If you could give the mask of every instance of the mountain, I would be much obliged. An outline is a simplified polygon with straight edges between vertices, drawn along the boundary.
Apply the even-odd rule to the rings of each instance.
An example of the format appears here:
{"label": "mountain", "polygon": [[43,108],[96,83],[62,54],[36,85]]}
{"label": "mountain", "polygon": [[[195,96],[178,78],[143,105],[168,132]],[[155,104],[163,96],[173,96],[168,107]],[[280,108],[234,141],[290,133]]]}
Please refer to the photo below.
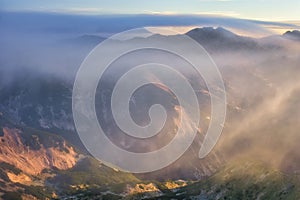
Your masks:
{"label": "mountain", "polygon": [[140,181],[132,175],[109,168],[93,158],[81,153],[78,149],[70,144],[60,136],[50,133],[30,128],[17,125],[10,120],[2,113],[0,113],[0,128],[1,132],[0,139],[0,192],[3,194],[2,199],[36,199],[62,198],[62,196],[71,195],[83,189],[94,189],[101,188],[101,192],[108,191],[115,191],[120,193],[124,191],[128,184],[134,185]]}
{"label": "mountain", "polygon": [[157,199],[201,199],[205,200],[214,199],[260,199],[265,200],[272,199],[277,200],[281,199],[292,200],[300,198],[300,179],[294,176],[284,174],[270,167],[266,164],[260,161],[256,161],[240,159],[237,161],[233,161],[225,165],[213,175],[206,180],[195,182],[173,190],[165,190],[165,193]]}
{"label": "mountain", "polygon": [[71,97],[72,93],[72,84],[70,81],[36,72],[31,74],[24,73],[15,75],[13,80],[9,81],[5,81],[6,73],[2,73],[1,78],[2,87],[0,86],[1,93],[0,96],[1,101],[0,106],[0,110],[8,116],[15,123],[19,125],[31,127],[48,132],[51,132],[63,137],[83,151],[84,149],[79,138],[75,132],[75,128],[72,113],[72,101]]}
{"label": "mountain", "polygon": [[[65,170],[73,167],[79,159],[79,155],[72,146],[65,141],[62,137],[33,129],[17,125],[10,120],[1,112],[0,117],[1,140],[0,153],[1,192],[4,193],[3,199],[19,199],[22,193],[29,198],[32,197],[52,196],[51,188],[45,185],[46,179],[52,176],[52,173],[48,173],[47,171],[58,170]],[[45,191],[38,192],[41,188]]]}
{"label": "mountain", "polygon": [[5,125],[1,127],[2,131],[0,152],[1,152],[0,158],[0,162],[5,162],[16,167],[26,173],[31,175],[35,175],[41,173],[45,169],[52,169],[54,168],[64,170],[70,168],[74,166],[78,158],[78,154],[75,152],[73,147],[67,144],[67,142],[60,137],[36,130],[28,128],[20,128],[11,126],[11,127]]}
{"label": "mountain", "polygon": [[[171,56],[167,57],[177,69],[185,75],[195,89],[201,111],[201,120],[195,141],[182,157],[171,165],[161,170],[144,174],[128,174],[108,167],[90,156],[80,141],[74,126],[72,112],[72,85],[74,77],[54,76],[48,71],[43,74],[36,70],[17,70],[10,73],[0,73],[0,138],[1,142],[0,151],[0,189],[4,199],[32,198],[83,199],[111,198],[138,199],[144,198],[181,199],[189,197],[197,199],[298,199],[300,156],[298,149],[300,138],[298,132],[300,128],[298,121],[300,114],[298,109],[300,96],[299,78],[300,46],[292,41],[281,38],[280,44],[272,39],[259,39],[240,36],[221,28],[208,28],[191,29],[187,34],[196,40],[206,48],[219,68],[226,86],[227,104],[227,117],[221,137],[214,150],[204,159],[198,159],[199,149],[210,120],[210,97],[205,82],[192,71],[188,71],[183,63]],[[137,124],[146,125],[149,121],[148,111],[151,105],[159,103],[165,106],[168,116],[164,129],[156,136],[144,142],[131,138],[117,128],[110,109],[111,94],[115,83],[121,75],[129,69],[134,59],[121,58],[112,64],[112,69],[108,69],[96,93],[96,109],[99,122],[113,143],[123,148],[136,152],[143,152],[160,148],[174,137],[178,124],[180,105],[172,92],[158,84],[150,84],[137,90],[130,101],[130,107],[133,111],[131,116]],[[79,48],[91,47],[100,41],[84,37],[83,42],[67,41]],[[155,35],[148,38],[136,38],[132,41],[164,37],[173,39],[182,35],[168,36]],[[162,81],[152,74],[149,74],[148,80]],[[189,122],[191,118],[187,115],[181,115],[184,121]],[[57,48],[56,53],[64,55],[64,49]],[[148,61],[145,55],[143,61]]]}
{"label": "mountain", "polygon": [[222,51],[227,50],[233,50],[237,51],[244,50],[261,50],[265,48],[257,42],[255,39],[247,37],[237,35],[221,27],[216,28],[210,27],[204,27],[202,28],[196,28],[186,33],[189,36],[198,42],[202,45],[210,52]]}
{"label": "mountain", "polygon": [[[4,89],[0,96],[3,100],[1,106],[4,113],[8,113],[17,124],[24,125],[48,132],[52,132],[62,137],[74,145],[82,151],[86,152],[75,130],[72,119],[71,104],[71,92],[72,86],[65,82],[60,80],[42,76],[38,77],[33,77],[28,76],[18,79],[9,86]],[[102,100],[97,102],[99,120],[102,124],[103,128],[114,142],[119,145],[126,144],[127,148],[134,148],[135,151],[147,150],[147,148],[157,148],[163,145],[165,141],[169,141],[175,133],[174,127],[178,126],[177,118],[179,113],[174,112],[173,106],[179,105],[173,99],[174,97],[172,93],[164,91],[157,85],[147,86],[144,91],[136,93],[134,109],[139,111],[135,114],[142,124],[148,119],[144,114],[151,105],[159,99],[162,104],[168,107],[170,116],[165,128],[162,132],[160,137],[153,138],[151,142],[157,144],[148,146],[149,142],[141,143],[123,135],[113,122],[111,111],[106,106],[110,100],[111,84],[105,83],[98,89],[97,98]],[[183,158],[179,159],[173,166],[169,167],[158,173],[147,174],[147,177],[156,178],[171,177],[175,178],[186,177],[194,178],[202,176],[206,176],[214,171],[221,162],[206,164],[198,159],[197,153],[200,143],[195,142]],[[199,92],[199,96],[202,100],[203,106],[205,102],[209,101],[208,96]],[[223,160],[216,154],[212,154],[212,157],[206,160],[213,160],[218,157],[218,160]],[[201,141],[202,137],[200,131],[196,141]],[[185,166],[186,170],[181,167],[182,163],[190,163]],[[151,94],[151,98],[144,99],[146,94]],[[193,165],[200,165],[191,171],[187,170],[193,168]],[[169,132],[168,137],[163,136],[165,132]],[[185,116],[184,120],[189,121],[189,116]],[[203,123],[202,130],[208,125]],[[170,100],[174,102],[170,106]],[[203,107],[203,113],[207,112]]]}
{"label": "mountain", "polygon": [[94,35],[87,34],[83,35],[69,39],[65,39],[61,41],[67,44],[75,47],[84,46],[88,47],[90,46],[92,47],[98,44],[106,39],[107,38],[103,37],[95,35]]}
{"label": "mountain", "polygon": [[[75,130],[72,113],[72,101],[71,97],[72,93],[72,84],[68,81],[38,73],[32,74],[20,74],[8,84],[1,89],[0,97],[1,101],[0,106],[0,110],[11,118],[17,125],[33,127],[38,130],[49,132],[59,135],[85,153],[87,153],[87,151],[81,142]],[[153,103],[158,102],[166,106],[169,116],[168,120],[165,127],[159,135],[142,143],[138,140],[133,139],[120,132],[119,128],[115,125],[110,108],[107,104],[111,99],[112,83],[117,77],[115,72],[116,77],[110,76],[109,80],[104,80],[96,95],[97,103],[97,114],[100,122],[103,128],[112,141],[124,148],[130,149],[134,151],[147,151],[159,148],[172,139],[178,126],[178,120],[179,113],[174,108],[179,105],[170,91],[166,91],[158,85],[150,85],[135,94],[134,99],[133,109],[137,111],[132,114],[139,123],[146,123],[149,118],[145,114]],[[217,152],[208,157],[206,163],[198,159],[197,151],[200,147],[203,136],[199,130],[196,141],[183,157],[178,160],[171,166],[167,167],[161,171],[139,176],[142,178],[149,179],[163,179],[169,177],[176,179],[184,177],[192,179],[196,179],[207,176],[214,172],[220,165],[222,158]],[[202,114],[209,115],[205,105],[209,101],[209,97],[205,92],[205,86],[203,83],[203,92],[200,88],[197,94],[203,107]],[[200,124],[203,131],[207,128],[207,121]],[[184,120],[190,121],[189,116],[184,116]],[[149,99],[144,97],[150,94]]]}
{"label": "mountain", "polygon": [[[204,27],[200,28],[196,28],[189,31],[184,34],[192,38],[198,42],[202,45],[211,53],[215,53],[220,51],[231,50],[239,51],[240,50],[249,50],[258,51],[271,50],[275,48],[280,48],[280,45],[269,43],[262,43],[259,39],[238,35],[224,28],[220,27],[215,28],[213,27]],[[79,46],[82,48],[90,47],[90,48],[94,47],[98,44],[105,40],[106,38],[100,36],[94,35],[82,35],[75,38],[63,40],[66,44]],[[158,37],[164,37],[163,35],[156,34],[149,36],[149,38]],[[132,38],[137,41],[144,38]],[[172,37],[177,37],[179,35],[174,36]],[[166,36],[171,37],[173,36]]]}
{"label": "mountain", "polygon": [[[74,130],[74,126],[72,122],[72,116],[68,113],[71,113],[71,83],[54,77],[47,76],[44,74],[36,73],[30,74],[24,73],[26,74],[20,74],[15,76],[13,81],[9,84],[2,83],[1,94],[1,103],[0,107],[2,111],[8,113],[12,119],[17,123],[33,127],[38,127],[46,129],[54,129],[67,130],[71,131]],[[5,80],[5,72],[1,77]]]}
{"label": "mountain", "polygon": [[284,36],[285,38],[297,41],[300,41],[300,31],[298,30],[294,30],[292,31],[288,31],[283,34],[283,38]]}
{"label": "mountain", "polygon": [[[300,198],[300,177],[293,176],[284,174],[277,170],[271,167],[266,162],[242,158],[237,160],[234,160],[222,166],[218,171],[208,178],[204,180],[198,181],[170,180],[158,182],[156,181],[148,181],[134,183],[134,181],[124,187],[120,187],[120,185],[110,188],[109,192],[103,192],[103,189],[90,189],[86,186],[82,185],[70,196],[66,196],[65,199],[97,199],[101,198],[108,199],[132,199],[136,200],[141,199],[199,199],[207,200],[212,199],[259,199],[266,200],[271,199],[278,200],[283,199],[292,200]],[[82,179],[77,180],[82,184]],[[62,180],[68,180],[65,176]]]}

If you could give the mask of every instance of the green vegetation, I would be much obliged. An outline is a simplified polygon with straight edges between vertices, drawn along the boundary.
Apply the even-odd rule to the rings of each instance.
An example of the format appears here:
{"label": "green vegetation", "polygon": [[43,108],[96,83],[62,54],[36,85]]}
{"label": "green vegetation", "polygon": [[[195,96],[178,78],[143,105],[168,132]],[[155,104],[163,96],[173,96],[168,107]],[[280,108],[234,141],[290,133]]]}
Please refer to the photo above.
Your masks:
{"label": "green vegetation", "polygon": [[17,192],[9,192],[5,193],[2,197],[3,199],[8,200],[22,200],[21,195],[21,193]]}
{"label": "green vegetation", "polygon": [[208,179],[194,183],[182,188],[175,192],[170,191],[159,199],[168,199],[172,198],[181,199],[188,198],[195,196],[205,200],[212,200],[216,199],[225,200],[251,200],[255,199],[266,200],[272,199],[273,200],[291,200],[300,199],[300,180],[296,177],[292,175],[285,175],[280,172],[265,166],[262,162],[239,161],[227,165]]}
{"label": "green vegetation", "polygon": [[137,183],[140,181],[136,177],[131,174],[122,172],[116,171],[102,164],[94,158],[90,157],[87,157],[80,161],[71,169],[63,171],[57,171],[58,175],[49,181],[58,184],[60,189],[61,188],[68,193],[71,194],[77,191],[84,191],[96,188],[100,191],[104,191],[109,190],[113,192],[119,193],[123,192],[126,185],[131,184]]}
{"label": "green vegetation", "polygon": [[24,192],[24,193],[29,194],[36,197],[36,198],[41,199],[50,199],[52,196],[53,189],[52,191],[50,188],[38,186],[24,186],[25,191]]}

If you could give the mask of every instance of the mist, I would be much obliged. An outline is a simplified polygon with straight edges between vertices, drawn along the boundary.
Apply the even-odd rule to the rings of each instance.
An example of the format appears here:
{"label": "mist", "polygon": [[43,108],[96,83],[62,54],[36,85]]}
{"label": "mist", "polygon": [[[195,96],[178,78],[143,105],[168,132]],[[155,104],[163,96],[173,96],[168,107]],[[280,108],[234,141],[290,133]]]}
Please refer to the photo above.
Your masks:
{"label": "mist", "polygon": [[[179,178],[183,177],[198,178],[212,173],[225,162],[241,157],[261,160],[284,172],[293,173],[300,169],[300,155],[298,149],[300,138],[299,132],[300,128],[300,84],[299,80],[300,64],[300,42],[277,35],[261,38],[254,38],[228,35],[223,29],[195,30],[195,38],[209,53],[220,70],[226,89],[228,111],[225,125],[220,140],[212,153],[205,159],[206,163],[198,158],[198,152],[209,123],[210,115],[210,104],[206,86],[202,78],[195,75],[195,70],[191,70],[187,65],[170,56],[171,64],[189,78],[200,100],[201,116],[200,128],[194,144],[183,156],[171,166],[149,175],[151,177],[166,177]],[[122,31],[143,26],[197,26],[202,27],[208,24],[213,27],[221,26],[226,28],[256,33],[273,34],[268,30],[263,28],[259,25],[271,23],[221,17],[187,16],[153,16],[149,15],[133,16],[88,16],[36,13],[1,13],[0,18],[1,29],[0,34],[0,84],[1,91],[14,85],[17,80],[21,81],[19,87],[30,91],[39,90],[31,95],[35,100],[25,105],[16,101],[30,98],[15,91],[8,93],[2,92],[0,109],[2,108],[20,123],[32,125],[45,129],[70,131],[74,135],[63,135],[68,139],[77,136],[74,127],[71,110],[71,95],[73,82],[77,71],[84,59],[97,44],[113,34]],[[144,92],[138,91],[135,95],[136,105],[132,104],[131,108],[137,108],[134,119],[143,125],[149,121],[147,110],[151,104],[156,103],[161,100],[166,104],[170,115],[166,127],[161,131],[170,133],[169,135],[152,138],[153,145],[147,141],[138,145],[138,141],[123,135],[113,124],[110,113],[105,115],[106,110],[110,108],[107,103],[110,99],[109,92],[114,83],[124,70],[128,70],[133,62],[127,58],[115,63],[117,69],[107,70],[108,79],[103,80],[103,88],[99,88],[98,98],[104,100],[99,102],[99,117],[113,139],[119,146],[139,152],[158,149],[171,139],[178,126],[178,102],[173,101],[174,97],[172,93],[158,85],[148,86]],[[24,121],[21,114],[26,106],[34,108],[30,112],[36,112],[40,121],[35,123]],[[216,32],[217,36],[212,41],[208,40],[210,35],[199,35],[204,31]],[[165,55],[158,55],[152,52],[152,59],[162,60]],[[49,94],[44,94],[44,88],[48,85],[54,85]],[[53,89],[62,85],[65,89],[61,93]],[[152,74],[149,74],[149,80],[161,81]],[[55,102],[43,100],[57,95]],[[184,122],[190,121],[190,116],[184,115]],[[288,24],[280,24],[274,23],[274,25],[288,26],[299,28]],[[45,110],[38,112],[37,106],[45,107]],[[143,98],[147,93],[152,95],[150,99]],[[181,37],[179,36],[158,36],[151,37]],[[197,56],[192,49],[189,54]],[[134,38],[138,41],[145,38]],[[29,80],[23,82],[25,76]],[[26,109],[26,117],[30,113]],[[146,60],[134,61],[138,63]],[[54,105],[60,109],[53,109]],[[62,124],[67,124],[67,128]],[[189,125],[185,126],[190,129]]]}

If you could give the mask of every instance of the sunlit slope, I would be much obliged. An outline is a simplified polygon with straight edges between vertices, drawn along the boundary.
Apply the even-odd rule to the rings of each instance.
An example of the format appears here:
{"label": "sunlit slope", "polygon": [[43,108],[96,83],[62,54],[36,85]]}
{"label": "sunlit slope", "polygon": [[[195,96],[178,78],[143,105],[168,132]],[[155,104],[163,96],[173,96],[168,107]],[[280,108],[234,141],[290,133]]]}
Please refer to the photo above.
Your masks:
{"label": "sunlit slope", "polygon": [[274,169],[267,166],[261,162],[255,161],[251,161],[244,159],[240,159],[239,161],[235,161],[226,165],[207,180],[194,183],[188,186],[175,191],[166,192],[164,197],[159,199],[169,199],[173,198],[178,199],[199,199],[203,200],[216,199],[229,200],[227,199],[237,200],[239,199],[244,200],[246,199],[251,200],[255,199],[268,200],[270,199],[275,200],[280,199],[291,200],[300,199],[300,182],[299,177],[295,176],[286,175]]}

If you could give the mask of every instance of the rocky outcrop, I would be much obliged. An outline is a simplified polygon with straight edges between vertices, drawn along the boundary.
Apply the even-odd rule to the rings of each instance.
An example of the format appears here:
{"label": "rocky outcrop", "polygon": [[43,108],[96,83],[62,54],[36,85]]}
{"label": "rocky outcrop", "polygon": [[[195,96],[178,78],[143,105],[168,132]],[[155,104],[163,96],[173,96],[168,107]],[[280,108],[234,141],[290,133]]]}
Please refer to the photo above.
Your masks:
{"label": "rocky outcrop", "polygon": [[[48,147],[40,142],[40,137],[36,135],[32,134],[29,138],[25,139],[24,134],[25,134],[21,129],[4,127],[2,128],[3,134],[0,138],[0,162],[4,162],[12,165],[24,172],[31,175],[36,175],[40,173],[45,169],[62,169],[60,170],[68,169],[74,166],[76,162],[78,155],[74,150],[73,147],[67,145],[65,141],[57,141],[57,145],[60,142],[60,144],[55,146],[50,146]],[[34,144],[34,147],[31,145]]]}

